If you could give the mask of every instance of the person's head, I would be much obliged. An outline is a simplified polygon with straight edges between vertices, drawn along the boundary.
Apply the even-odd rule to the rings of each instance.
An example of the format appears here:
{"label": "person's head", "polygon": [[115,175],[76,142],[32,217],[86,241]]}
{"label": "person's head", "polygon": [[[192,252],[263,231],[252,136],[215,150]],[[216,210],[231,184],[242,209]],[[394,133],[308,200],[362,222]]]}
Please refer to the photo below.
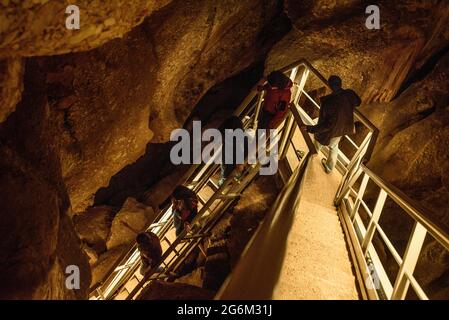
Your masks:
{"label": "person's head", "polygon": [[140,232],[136,237],[136,241],[138,248],[138,249],[141,253],[144,252],[146,252],[145,253],[149,251],[151,246],[151,242],[149,237],[147,233],[145,232]]}
{"label": "person's head", "polygon": [[280,71],[273,71],[267,76],[267,80],[270,86],[272,87],[276,87],[280,89],[284,89],[286,88],[288,84],[290,79],[282,72]]}
{"label": "person's head", "polygon": [[187,199],[190,197],[190,189],[182,185],[178,185],[174,190],[171,196],[172,203],[175,210],[180,210],[187,209],[187,205],[185,201]]}
{"label": "person's head", "polygon": [[339,77],[335,75],[329,76],[328,83],[333,92],[340,90],[342,87],[342,79]]}

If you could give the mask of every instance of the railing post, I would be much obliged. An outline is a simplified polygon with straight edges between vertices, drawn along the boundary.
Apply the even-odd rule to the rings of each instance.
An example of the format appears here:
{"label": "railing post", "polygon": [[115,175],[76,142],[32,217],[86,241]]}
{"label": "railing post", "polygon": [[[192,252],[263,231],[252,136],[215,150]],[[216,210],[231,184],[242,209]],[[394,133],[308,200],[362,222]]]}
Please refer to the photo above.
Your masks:
{"label": "railing post", "polygon": [[421,251],[427,232],[424,226],[418,222],[416,222],[410,239],[407,246],[401,266],[396,279],[391,299],[394,300],[404,300],[406,297],[410,283],[410,281],[407,277],[407,274],[412,275],[414,271],[420,255]]}
{"label": "railing post", "polygon": [[364,254],[366,255],[377,227],[378,222],[384,205],[387,197],[387,192],[386,192],[382,189],[381,189],[378,196],[375,207],[372,214],[368,228],[362,243],[362,249]]}
{"label": "railing post", "polygon": [[291,112],[290,111],[284,123],[285,128],[283,131],[279,144],[279,152],[280,156],[279,159],[283,159],[284,158],[288,148],[288,139],[289,141],[291,134],[290,134],[294,129],[294,125],[293,127],[294,122],[293,117]]}
{"label": "railing post", "polygon": [[[358,180],[363,171],[360,167],[353,167],[351,171],[347,172],[343,178],[336,195],[334,202],[335,206],[339,206],[341,202],[348,192],[350,187]],[[352,175],[352,170],[356,172]]]}
{"label": "railing post", "polygon": [[293,100],[294,105],[295,104],[299,104],[299,101],[302,93],[304,89],[306,83],[308,79],[310,72],[307,68],[304,68],[304,69],[300,82],[298,86],[297,91]]}
{"label": "railing post", "polygon": [[368,183],[369,181],[369,177],[365,172],[362,180],[361,185],[357,194],[353,209],[350,214],[350,218],[353,223],[354,221],[354,219],[358,211],[363,197]]}
{"label": "railing post", "polygon": [[317,151],[315,146],[312,140],[307,132],[303,126],[303,124],[302,119],[297,109],[295,104],[291,103],[290,105],[290,109],[297,124],[304,138],[310,153],[313,154],[317,154]]}

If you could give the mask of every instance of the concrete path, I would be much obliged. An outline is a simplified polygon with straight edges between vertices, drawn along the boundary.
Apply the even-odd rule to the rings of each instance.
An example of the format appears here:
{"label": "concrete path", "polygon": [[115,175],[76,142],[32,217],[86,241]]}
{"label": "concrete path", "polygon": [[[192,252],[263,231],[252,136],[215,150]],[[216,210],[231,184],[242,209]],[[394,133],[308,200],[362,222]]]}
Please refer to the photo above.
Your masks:
{"label": "concrete path", "polygon": [[346,246],[343,232],[333,201],[342,175],[336,172],[327,175],[322,168],[320,162],[322,157],[318,155],[312,158],[303,183],[303,189],[300,202],[294,216],[292,225],[288,235],[285,253],[279,277],[273,292],[272,299],[359,299],[348,252]]}

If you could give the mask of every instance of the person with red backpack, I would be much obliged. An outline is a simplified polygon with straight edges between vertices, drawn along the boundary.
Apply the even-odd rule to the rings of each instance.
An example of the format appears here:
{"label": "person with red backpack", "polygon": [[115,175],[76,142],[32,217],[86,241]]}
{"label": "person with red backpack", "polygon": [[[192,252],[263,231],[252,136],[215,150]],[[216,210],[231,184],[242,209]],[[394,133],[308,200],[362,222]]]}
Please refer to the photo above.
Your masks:
{"label": "person with red backpack", "polygon": [[261,129],[275,129],[283,122],[288,112],[288,108],[291,98],[291,91],[293,84],[290,78],[280,71],[272,71],[267,77],[267,83],[263,85],[258,86],[257,91],[265,91],[264,104],[259,116],[258,123],[258,127]]}

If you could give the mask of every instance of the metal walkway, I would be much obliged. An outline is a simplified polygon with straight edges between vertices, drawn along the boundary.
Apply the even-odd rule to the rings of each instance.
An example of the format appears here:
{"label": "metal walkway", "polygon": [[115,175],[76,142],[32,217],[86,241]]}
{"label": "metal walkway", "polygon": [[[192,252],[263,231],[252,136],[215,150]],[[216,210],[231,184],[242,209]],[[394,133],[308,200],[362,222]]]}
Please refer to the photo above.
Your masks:
{"label": "metal walkway", "polygon": [[[279,179],[284,185],[275,203],[248,244],[239,262],[218,293],[215,299],[405,299],[411,291],[419,298],[424,299],[428,297],[413,274],[426,237],[435,239],[445,250],[449,250],[449,236],[427,219],[428,212],[412,200],[376,175],[365,166],[373,151],[379,131],[357,110],[355,116],[362,128],[355,141],[347,136],[342,141],[335,173],[327,175],[320,169],[319,159],[327,153],[326,149],[318,156],[310,136],[302,129],[301,123],[314,124],[319,105],[310,94],[314,90],[329,86],[325,78],[306,61],[300,60],[282,69],[294,82],[292,100],[289,114],[279,131]],[[194,222],[195,228],[188,234],[184,233],[176,240],[173,235],[171,207],[164,208],[149,229],[158,235],[162,242],[164,251],[161,268],[154,268],[145,278],[138,273],[139,255],[135,245],[112,266],[108,275],[103,281],[91,289],[91,299],[135,299],[144,286],[155,279],[167,279],[174,275],[185,259],[209,233],[226,211],[258,174],[259,165],[247,165],[241,181],[230,179],[219,189],[212,178],[220,167],[213,164],[202,164],[192,167],[185,181],[200,197],[201,208]],[[379,222],[386,201],[393,201],[414,223],[406,250],[401,254],[383,230]],[[253,90],[234,113],[244,120],[245,127],[257,128],[257,116],[263,101],[263,94]],[[377,250],[388,249],[398,265],[396,274],[387,273],[386,261],[381,258]],[[369,180],[379,189],[377,201],[372,209],[364,198]],[[383,242],[383,248],[373,242],[374,235]]]}
{"label": "metal walkway", "polygon": [[[429,299],[418,276],[414,274],[422,254],[423,244],[433,242],[439,251],[449,251],[449,236],[440,227],[429,220],[431,213],[370,170],[366,165],[372,154],[378,135],[378,129],[357,110],[354,116],[361,127],[356,142],[346,136],[341,142],[337,168],[341,176],[314,176],[318,181],[310,181],[310,171],[316,174],[320,161],[312,154],[316,152],[307,134],[302,135],[309,148],[309,152],[302,163],[297,164],[284,157],[279,158],[286,163],[280,169],[285,185],[272,209],[253,237],[243,253],[240,261],[217,294],[216,299],[266,299],[277,298],[300,299],[354,299],[354,283],[348,272],[348,263],[340,259],[349,253],[348,259],[352,265],[360,299]],[[298,88],[301,98],[293,101],[291,109],[295,122],[294,127],[302,121],[307,124],[316,123],[309,105],[320,108],[308,92],[319,88],[319,84],[328,87],[325,78],[306,61],[300,60],[287,67],[283,71],[301,69]],[[408,243],[403,249],[390,238],[381,222],[382,215],[391,214],[391,207],[396,215],[400,210],[413,226],[408,232]],[[329,191],[335,189],[336,177],[338,184],[333,203],[335,207],[329,208]],[[344,233],[347,251],[342,248],[340,233]],[[309,76],[314,77],[311,86],[305,88],[302,83],[310,81]],[[291,138],[288,154],[297,148]],[[277,236],[272,238],[267,237],[271,228]],[[339,219],[339,226],[335,220],[336,211]]]}

